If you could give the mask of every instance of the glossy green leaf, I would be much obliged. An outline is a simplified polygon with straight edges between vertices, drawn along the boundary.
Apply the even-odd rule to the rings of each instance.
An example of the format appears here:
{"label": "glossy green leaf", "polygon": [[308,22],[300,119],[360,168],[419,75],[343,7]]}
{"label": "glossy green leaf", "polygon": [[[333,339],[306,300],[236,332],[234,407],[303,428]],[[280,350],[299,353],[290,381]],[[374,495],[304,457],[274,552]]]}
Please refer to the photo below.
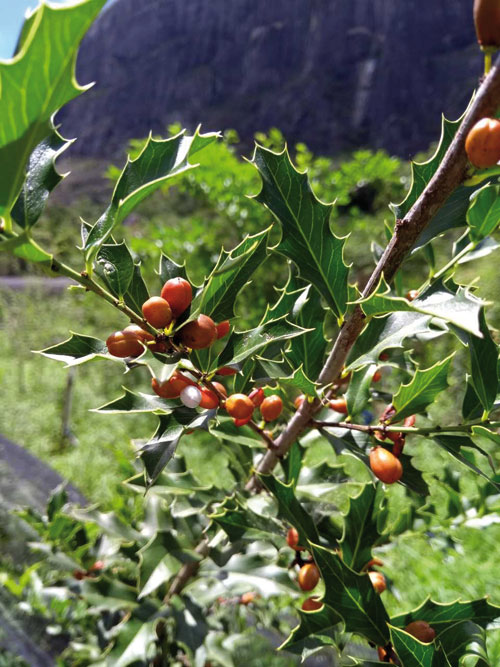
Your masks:
{"label": "glossy green leaf", "polygon": [[486,638],[484,629],[478,625],[470,621],[461,621],[452,625],[439,634],[439,643],[443,653],[446,657],[449,665],[453,667],[464,664],[464,657],[471,656],[475,658],[474,667],[494,667],[488,658],[486,644]]}
{"label": "glossy green leaf", "polygon": [[325,637],[330,637],[333,633],[335,626],[342,622],[342,617],[338,614],[329,606],[324,605],[321,609],[311,612],[298,611],[300,621],[299,625],[294,628],[289,636],[279,648],[295,653],[301,653],[304,649],[309,647],[313,639],[317,638],[324,641],[320,642],[326,645]]}
{"label": "glossy green leaf", "polygon": [[154,484],[162,471],[174,455],[180,439],[186,430],[202,428],[207,430],[209,421],[213,416],[213,411],[207,411],[203,414],[199,414],[194,410],[188,408],[180,407],[169,415],[161,416],[158,428],[154,436],[140,451],[140,456],[146,471],[148,488]]}
{"label": "glossy green leaf", "polygon": [[133,269],[132,276],[126,292],[123,297],[125,304],[142,317],[142,304],[149,299],[149,293],[141,272],[140,264],[135,262]]}
{"label": "glossy green leaf", "polygon": [[280,523],[271,517],[261,515],[254,512],[239,499],[231,497],[225,499],[223,503],[217,507],[215,512],[210,516],[211,520],[227,534],[231,542],[236,542],[240,540],[251,541],[261,540],[270,541],[278,547],[283,546],[284,540],[283,530]]}
{"label": "glossy green leaf", "polygon": [[327,343],[324,332],[324,325],[326,312],[321,305],[321,300],[317,292],[308,287],[300,295],[296,301],[289,317],[290,321],[308,330],[304,335],[292,340],[290,348],[286,355],[293,368],[298,369],[301,365],[305,376],[314,380],[318,377],[323,366]]}
{"label": "glossy green leaf", "polygon": [[219,356],[211,362],[210,370],[213,371],[223,366],[237,364],[244,361],[249,357],[254,355],[262,350],[272,343],[287,341],[292,338],[299,336],[305,333],[304,329],[288,322],[284,316],[279,319],[270,321],[251,330],[242,332],[237,332],[233,331],[230,335],[224,348]]}
{"label": "glossy green leaf", "polygon": [[490,623],[500,617],[500,607],[492,604],[487,598],[481,598],[476,600],[466,601],[457,600],[450,603],[439,603],[429,599],[425,600],[419,607],[409,612],[391,618],[391,624],[404,629],[410,622],[417,620],[423,620],[429,623],[436,632],[437,638],[446,630],[460,621],[470,621],[484,628]]}
{"label": "glossy green leaf", "polygon": [[389,618],[380,597],[375,591],[367,574],[359,574],[350,569],[337,554],[323,547],[311,543],[310,546],[314,560],[320,570],[325,586],[325,591],[322,601],[342,617],[346,632],[353,632],[361,635],[378,645],[385,645],[389,637],[388,623]]}
{"label": "glossy green leaf", "polygon": [[129,288],[134,275],[134,262],[131,254],[125,242],[118,244],[105,244],[100,248],[96,257],[95,265],[96,273],[103,278],[107,286],[117,297],[122,298]]}
{"label": "glossy green leaf", "polygon": [[318,542],[319,539],[316,527],[310,516],[304,509],[296,498],[293,483],[287,484],[282,483],[272,475],[260,475],[259,477],[268,491],[275,497],[278,503],[279,511],[280,516],[296,528],[299,534],[299,543],[305,543],[306,539],[312,542]]}
{"label": "glossy green leaf", "polygon": [[[452,435],[444,434],[433,436],[434,441],[441,447],[463,464],[487,480],[497,488],[500,489],[500,484],[497,483],[475,464],[471,453],[467,452],[467,449],[475,450],[485,457],[489,460],[488,454],[469,437],[464,435]],[[466,448],[464,452],[462,448]]]}
{"label": "glossy green leaf", "polygon": [[353,372],[351,376],[345,397],[347,402],[348,415],[353,418],[359,415],[365,408],[370,398],[370,389],[377,366],[372,364]]}
{"label": "glossy green leaf", "polygon": [[382,318],[373,318],[359,337],[354,345],[348,358],[347,370],[355,370],[370,364],[378,364],[380,354],[390,348],[402,348],[404,339],[421,334],[426,334],[430,332],[429,326],[431,317],[417,313],[394,313]]}
{"label": "glossy green leaf", "polygon": [[71,366],[87,362],[98,356],[109,357],[105,342],[92,337],[74,333],[72,333],[69,339],[61,343],[42,350],[38,351],[42,355],[55,360],[64,362],[67,366]]}
{"label": "glossy green leaf", "polygon": [[147,394],[140,392],[136,393],[125,387],[123,387],[125,393],[121,396],[91,411],[107,414],[134,413],[147,413],[166,414],[172,412],[172,410],[178,407],[178,401],[171,401],[161,398],[156,395]]}
{"label": "glossy green leaf", "polygon": [[467,289],[459,286],[455,293],[447,288],[441,281],[437,281],[414,300],[410,302],[404,298],[393,295],[387,283],[381,278],[378,288],[366,299],[359,302],[364,313],[368,316],[379,316],[387,313],[403,311],[410,312],[417,312],[441,319],[477,336],[482,336],[479,324],[479,315],[481,306],[485,303],[471,294]]}
{"label": "glossy green leaf", "polygon": [[278,154],[257,145],[252,162],[257,168],[262,179],[262,189],[255,199],[270,209],[282,226],[282,238],[276,250],[290,259],[296,264],[302,277],[312,283],[338,317],[343,317],[346,309],[348,269],[343,259],[344,239],[340,239],[331,233],[329,221],[332,207],[319,201],[310,188],[307,175],[296,170],[292,163],[286,150]]}
{"label": "glossy green leaf", "polygon": [[482,339],[472,335],[468,335],[468,342],[471,364],[471,371],[470,382],[485,411],[489,412],[494,405],[498,390],[499,384],[499,380],[497,368],[498,358],[498,351],[497,346],[493,340],[487,325],[483,308],[481,309],[480,316],[480,328]]}
{"label": "glossy green leaf", "polygon": [[471,196],[471,203],[467,215],[467,220],[469,227],[469,233],[470,237],[473,242],[478,242],[491,234],[497,227],[500,222],[500,186],[496,185],[488,184],[478,190]]}
{"label": "glossy green leaf", "polygon": [[425,644],[416,639],[405,631],[395,627],[390,627],[391,640],[395,650],[402,663],[406,667],[432,667],[436,649],[434,644]]}
{"label": "glossy green leaf", "polygon": [[231,252],[222,251],[217,263],[207,280],[206,284],[201,292],[197,294],[191,306],[190,318],[194,319],[201,313],[207,315],[217,322],[233,318],[235,301],[239,293],[247,284],[255,270],[265,261],[267,254],[267,245],[268,229],[252,236],[248,236],[235,248]]}
{"label": "glossy green leaf", "polygon": [[0,172],[2,176],[0,184],[0,217],[9,212],[21,189],[25,176],[26,167],[31,153],[40,142],[52,132],[51,116],[61,107],[86,89],[78,86],[74,77],[74,69],[78,45],[106,0],[86,0],[72,5],[41,4],[26,22],[23,31],[19,51],[13,59],[0,62],[0,88],[2,92],[0,103]]}
{"label": "glossy green leaf", "polygon": [[169,280],[173,278],[181,277],[188,280],[185,265],[185,261],[181,266],[168,257],[162,253],[160,260],[159,271],[158,273],[160,277],[163,284]]}
{"label": "glossy green leaf", "polygon": [[156,621],[145,622],[140,618],[133,617],[119,626],[119,633],[112,649],[106,657],[106,667],[130,667],[131,665],[144,664],[156,639],[155,627]]}
{"label": "glossy green leaf", "polygon": [[92,228],[87,238],[84,249],[87,260],[95,255],[99,247],[103,245],[112,232],[115,226],[125,219],[141,201],[157,189],[163,186],[167,180],[194,167],[189,161],[192,156],[216,139],[218,135],[214,133],[201,135],[197,132],[192,136],[186,136],[182,133],[165,140],[157,140],[150,136],[139,156],[133,160],[129,159],[116,184],[110,205]]}
{"label": "glossy green leaf", "polygon": [[340,543],[342,558],[347,565],[356,572],[360,572],[372,558],[372,548],[378,544],[382,535],[387,517],[387,512],[385,508],[385,496],[381,485],[366,484],[359,495],[350,499],[348,511],[344,517],[344,531]]}
{"label": "glossy green leaf", "polygon": [[442,361],[427,369],[423,370],[418,369],[409,384],[405,385],[401,385],[398,391],[393,397],[393,405],[396,411],[395,415],[390,419],[393,421],[398,421],[411,415],[423,412],[429,405],[433,403],[437,395],[442,391],[448,387],[447,377],[453,354]]}
{"label": "glossy green leaf", "polygon": [[60,182],[65,177],[57,171],[55,164],[57,158],[71,145],[72,141],[66,141],[55,130],[34,149],[29,158],[26,176],[21,192],[11,212],[11,216],[19,226],[26,229],[31,228],[39,219],[44,209],[46,201],[50,193]]}
{"label": "glossy green leaf", "polygon": [[125,584],[116,578],[111,580],[106,577],[102,577],[94,581],[88,579],[82,583],[82,592],[88,604],[92,605],[96,611],[105,610],[129,610],[137,607],[137,592],[136,588]]}

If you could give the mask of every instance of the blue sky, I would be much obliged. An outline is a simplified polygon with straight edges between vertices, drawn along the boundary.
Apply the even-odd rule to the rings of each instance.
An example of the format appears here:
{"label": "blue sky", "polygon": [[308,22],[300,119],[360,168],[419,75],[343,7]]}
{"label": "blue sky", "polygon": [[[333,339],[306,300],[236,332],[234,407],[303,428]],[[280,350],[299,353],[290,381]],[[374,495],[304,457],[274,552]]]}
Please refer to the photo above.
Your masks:
{"label": "blue sky", "polygon": [[[0,58],[10,58],[12,55],[23,20],[26,9],[36,7],[38,4],[37,0],[0,0]],[[62,4],[67,0],[50,0],[54,2]]]}

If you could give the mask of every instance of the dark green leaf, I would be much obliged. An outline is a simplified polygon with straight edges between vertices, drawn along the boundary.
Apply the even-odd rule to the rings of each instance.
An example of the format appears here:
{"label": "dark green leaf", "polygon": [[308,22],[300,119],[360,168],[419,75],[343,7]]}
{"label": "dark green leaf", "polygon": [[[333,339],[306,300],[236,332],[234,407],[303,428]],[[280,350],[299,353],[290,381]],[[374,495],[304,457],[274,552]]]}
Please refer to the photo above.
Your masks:
{"label": "dark green leaf", "polygon": [[375,364],[371,364],[353,372],[351,377],[345,397],[347,402],[348,413],[351,418],[355,418],[365,409],[370,397],[370,388],[372,384],[374,374],[378,368]]}
{"label": "dark green leaf", "polygon": [[424,370],[417,370],[409,384],[405,385],[401,385],[398,391],[393,397],[392,403],[396,411],[395,415],[390,419],[393,421],[399,421],[411,415],[421,413],[426,409],[428,405],[432,404],[439,393],[448,387],[447,377],[449,368],[453,355],[429,368]]}
{"label": "dark green leaf", "polygon": [[123,387],[125,394],[120,397],[93,410],[95,412],[108,414],[129,413],[139,413],[150,412],[158,414],[164,413],[169,413],[178,406],[178,402],[162,399],[156,395],[152,395],[134,392],[127,388]]}
{"label": "dark green leaf", "polygon": [[231,542],[236,542],[240,540],[252,541],[261,540],[270,541],[279,548],[283,546],[284,538],[282,528],[280,523],[271,517],[263,516],[254,512],[248,507],[244,505],[241,499],[231,497],[226,499],[222,504],[218,506],[215,513],[210,516],[211,520],[219,526],[228,536]]}
{"label": "dark green leaf", "polygon": [[285,473],[287,484],[291,484],[295,487],[297,483],[302,465],[302,452],[298,441],[295,441],[289,451],[287,456],[281,463]]}
{"label": "dark green leaf", "polygon": [[192,303],[190,318],[194,319],[201,313],[209,316],[217,322],[229,319],[234,317],[234,303],[239,293],[247,284],[255,270],[264,262],[267,255],[267,248],[266,243],[268,235],[268,229],[252,236],[248,236],[235,248],[231,252],[222,251],[218,261],[207,281],[202,291],[198,293]]}
{"label": "dark green leaf", "polygon": [[117,244],[106,244],[101,247],[96,257],[96,271],[104,280],[106,284],[117,297],[122,298],[129,288],[134,275],[134,264],[133,259],[128,248],[124,242]]}
{"label": "dark green leaf", "polygon": [[481,309],[479,321],[482,338],[477,337],[469,334],[468,339],[468,343],[471,362],[471,374],[470,381],[485,411],[489,412],[493,406],[497,395],[499,382],[497,371],[498,354],[498,350],[496,345],[492,338],[485,319],[484,309]]}
{"label": "dark green leaf", "polygon": [[173,278],[181,277],[187,280],[187,275],[184,262],[182,265],[176,263],[165,255],[162,253],[160,260],[159,273],[162,283],[164,283]]}
{"label": "dark green leaf", "polygon": [[478,242],[491,234],[497,227],[500,221],[500,186],[496,185],[488,184],[477,190],[471,197],[471,203],[467,215],[467,220],[469,227],[469,233],[470,237],[473,242]]}
{"label": "dark green leaf", "polygon": [[69,339],[61,343],[37,352],[45,356],[52,359],[64,362],[69,366],[84,363],[98,356],[109,356],[105,342],[95,338],[78,334],[72,333]]}
{"label": "dark green leaf", "polygon": [[139,156],[132,160],[128,160],[116,184],[110,205],[92,228],[87,238],[84,248],[87,260],[93,256],[111,234],[115,226],[121,222],[146,197],[165,184],[167,180],[194,167],[189,161],[190,157],[216,139],[218,135],[214,133],[201,135],[197,132],[192,136],[185,136],[183,132],[165,140],[157,140],[150,136]]}
{"label": "dark green leaf", "polygon": [[293,165],[286,150],[279,154],[257,145],[253,160],[262,178],[262,189],[255,199],[270,209],[282,226],[282,238],[276,250],[296,263],[301,276],[313,284],[338,317],[343,317],[346,309],[348,269],[343,260],[343,251],[344,241],[331,234],[329,222],[332,206],[324,204],[317,199],[311,189],[306,174],[298,172]]}
{"label": "dark green leaf", "polygon": [[26,167],[31,153],[40,142],[53,131],[51,118],[55,112],[85,89],[77,85],[74,75],[74,66],[79,43],[106,0],[88,0],[77,4],[60,6],[40,4],[25,25],[19,51],[15,59],[0,62],[0,77],[2,93],[0,104],[0,172],[2,176],[0,183],[0,216],[8,214],[20,191],[24,180]]}
{"label": "dark green leaf", "polygon": [[449,603],[438,603],[428,599],[417,608],[409,612],[391,618],[391,624],[400,628],[404,628],[411,622],[418,620],[424,620],[435,630],[438,638],[442,632],[460,621],[471,621],[484,628],[500,616],[500,607],[491,604],[487,598],[481,598],[476,600],[466,601],[456,601]]}
{"label": "dark green leaf", "polygon": [[341,542],[342,558],[347,565],[355,571],[360,572],[372,558],[372,549],[379,541],[384,528],[387,515],[387,511],[384,506],[385,495],[380,484],[376,486],[372,484],[366,484],[358,496],[350,499],[349,509],[344,518],[344,530]]}
{"label": "dark green leaf", "polygon": [[126,304],[140,316],[142,317],[142,304],[149,299],[149,293],[141,272],[140,263],[134,264],[132,278],[126,293],[124,295],[124,300]]}
{"label": "dark green leaf", "polygon": [[308,330],[304,335],[292,340],[291,346],[286,356],[295,370],[302,365],[304,373],[308,378],[317,379],[323,366],[327,342],[324,332],[324,324],[326,312],[321,305],[321,300],[317,292],[312,290],[310,285],[300,295],[296,301],[289,317],[290,321]]}
{"label": "dark green leaf", "polygon": [[337,614],[331,607],[325,605],[320,609],[313,612],[307,612],[299,611],[300,624],[294,628],[288,638],[279,648],[296,653],[301,653],[304,649],[309,647],[311,643],[316,637],[323,638],[332,634],[334,626],[342,622],[342,617]]}
{"label": "dark green leaf", "polygon": [[55,130],[34,149],[29,158],[26,177],[20,194],[11,212],[12,218],[23,228],[27,229],[32,227],[39,219],[44,209],[46,201],[50,193],[64,177],[58,173],[55,164],[56,159],[71,145],[72,141],[66,141]]}
{"label": "dark green leaf", "polygon": [[390,627],[391,640],[398,656],[405,667],[432,667],[434,655],[436,650],[434,644],[426,644],[422,643],[406,632],[396,627]]}
{"label": "dark green leaf", "polygon": [[475,450],[484,456],[488,457],[487,453],[470,439],[470,437],[463,435],[447,435],[446,434],[433,436],[434,441],[441,447],[462,463],[481,476],[486,479],[497,488],[500,489],[500,485],[494,481],[474,463],[470,453],[461,451],[463,447]]}
{"label": "dark green leaf", "polygon": [[155,628],[156,622],[152,621],[145,622],[138,618],[133,617],[125,623],[118,625],[118,636],[112,650],[106,655],[106,667],[128,667],[147,664],[147,658],[156,638]]}

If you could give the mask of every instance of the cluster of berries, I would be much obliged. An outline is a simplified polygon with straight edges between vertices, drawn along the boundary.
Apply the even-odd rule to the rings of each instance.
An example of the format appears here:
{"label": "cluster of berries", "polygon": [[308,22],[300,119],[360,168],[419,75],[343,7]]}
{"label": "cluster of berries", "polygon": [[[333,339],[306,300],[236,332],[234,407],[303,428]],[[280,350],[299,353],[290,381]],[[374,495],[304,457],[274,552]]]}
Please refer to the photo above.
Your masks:
{"label": "cluster of berries", "polygon": [[[145,301],[142,306],[142,312],[145,320],[148,324],[162,332],[156,337],[149,332],[134,324],[127,327],[121,331],[117,331],[110,335],[106,342],[109,353],[114,356],[122,358],[141,356],[145,345],[154,352],[164,353],[168,351],[169,347],[164,331],[169,329],[176,320],[187,311],[192,301],[192,288],[189,282],[181,277],[168,279],[161,290],[161,296],[154,296]],[[227,335],[230,329],[230,325],[228,320],[216,324],[208,315],[200,314],[198,318],[186,324],[176,333],[174,338],[187,348],[196,349],[202,349],[210,346],[217,340]]]}

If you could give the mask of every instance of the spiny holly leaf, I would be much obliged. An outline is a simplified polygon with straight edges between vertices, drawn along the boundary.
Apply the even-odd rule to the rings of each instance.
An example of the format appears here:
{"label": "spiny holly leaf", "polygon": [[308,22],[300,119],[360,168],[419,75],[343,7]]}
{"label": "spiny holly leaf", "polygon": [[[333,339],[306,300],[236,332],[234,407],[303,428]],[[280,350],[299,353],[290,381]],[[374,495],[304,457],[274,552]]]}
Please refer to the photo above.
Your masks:
{"label": "spiny holly leaf", "polygon": [[331,607],[324,605],[321,609],[313,612],[306,612],[298,610],[300,621],[299,625],[294,628],[289,636],[286,640],[279,648],[295,653],[300,653],[311,645],[315,640],[323,638],[323,645],[325,637],[330,637],[333,633],[335,626],[342,622],[342,617],[337,614]]}
{"label": "spiny holly leaf", "polygon": [[94,581],[89,579],[85,580],[82,585],[82,595],[85,599],[96,611],[107,610],[129,610],[137,607],[137,592],[136,588],[123,583],[116,578],[111,580],[104,576]]}
{"label": "spiny holly leaf", "polygon": [[475,600],[465,601],[458,600],[450,603],[438,603],[428,598],[417,608],[409,612],[391,618],[391,624],[400,628],[404,628],[411,622],[418,620],[426,621],[435,630],[437,638],[445,631],[460,621],[470,621],[484,628],[490,623],[500,617],[500,607],[492,605],[486,597]]}
{"label": "spiny holly leaf", "polygon": [[27,229],[32,227],[39,219],[44,209],[46,201],[50,193],[60,182],[65,176],[58,173],[55,165],[56,159],[74,142],[64,140],[54,129],[51,134],[47,137],[34,149],[29,158],[26,177],[20,194],[11,212],[12,218],[23,228]]}
{"label": "spiny holly leaf", "polygon": [[[302,365],[301,365],[289,376],[275,378],[280,380],[281,385],[294,387],[295,389],[308,396],[317,396],[317,385],[308,378],[304,373]],[[260,377],[257,371],[253,376],[257,379],[261,378]],[[257,368],[259,365],[257,362]],[[261,365],[265,365],[261,363]]]}
{"label": "spiny holly leaf", "polygon": [[155,395],[150,395],[139,392],[139,393],[134,392],[124,386],[124,395],[97,408],[91,411],[95,412],[108,414],[129,413],[143,413],[147,412],[159,414],[168,414],[174,409],[178,407],[177,402],[162,399]]}
{"label": "spiny holly leaf", "polygon": [[133,269],[132,278],[125,294],[124,295],[124,300],[127,306],[131,308],[135,312],[142,317],[142,304],[149,299],[149,293],[141,272],[140,263],[135,263]]}
{"label": "spiny holly leaf", "polygon": [[215,133],[201,134],[197,131],[193,136],[185,136],[183,132],[165,140],[156,140],[150,135],[143,149],[137,158],[128,160],[116,184],[110,205],[92,228],[87,238],[84,248],[87,261],[94,256],[98,249],[110,235],[115,227],[145,198],[157,189],[165,184],[167,180],[196,166],[189,163],[190,157],[212,142],[219,136]]}
{"label": "spiny holly leaf", "polygon": [[71,337],[67,340],[61,343],[37,352],[49,358],[64,362],[68,367],[71,366],[84,363],[98,356],[110,358],[109,356],[105,342],[92,337],[74,333],[71,333]]}
{"label": "spiny holly leaf", "polygon": [[326,312],[322,307],[319,295],[308,286],[300,295],[296,301],[289,317],[291,321],[305,329],[309,330],[304,335],[293,340],[286,356],[294,368],[298,368],[302,365],[304,374],[309,378],[316,379],[322,369],[327,343],[324,332],[324,324]]}
{"label": "spiny holly leaf", "polygon": [[155,632],[156,620],[149,620],[145,622],[144,618],[132,616],[126,623],[121,623],[118,627],[118,635],[115,643],[112,649],[106,656],[106,665],[110,667],[128,667],[134,664],[143,664],[148,655],[150,648],[154,643],[157,637]]}
{"label": "spiny holly leaf", "polygon": [[481,338],[468,334],[468,343],[471,362],[471,371],[470,382],[485,411],[489,412],[494,405],[498,390],[499,380],[497,368],[498,356],[498,350],[496,345],[492,338],[487,325],[484,313],[484,309],[481,309],[479,319]]}
{"label": "spiny holly leaf", "polygon": [[160,258],[160,262],[158,274],[160,277],[163,285],[167,280],[174,278],[181,277],[188,280],[186,271],[185,262],[181,265],[178,264],[168,257],[166,255],[162,254]]}
{"label": "spiny holly leaf", "polygon": [[[364,463],[367,468],[371,471],[368,454],[366,450],[370,443],[370,438],[365,434],[358,433],[340,428],[323,427],[319,429],[321,433],[330,443],[338,455],[345,454],[350,454]],[[422,473],[413,466],[412,458],[405,454],[400,454],[400,458],[403,468],[403,475],[399,483],[407,487],[416,493],[425,496],[429,495],[429,488],[422,476]]]}
{"label": "spiny holly leaf", "polygon": [[310,543],[313,558],[321,573],[325,586],[325,591],[322,601],[342,618],[344,623],[346,632],[353,632],[361,635],[378,645],[385,645],[390,637],[387,625],[389,618],[380,597],[375,591],[367,574],[358,574],[348,567],[337,554],[316,544]]}
{"label": "spiny holly leaf", "polygon": [[236,542],[240,540],[253,541],[260,540],[271,541],[278,549],[283,545],[284,539],[281,524],[271,517],[261,515],[254,512],[239,499],[233,497],[225,499],[223,503],[217,507],[216,512],[208,517],[227,534],[231,542]]}
{"label": "spiny holly leaf", "polygon": [[396,411],[395,415],[390,419],[393,421],[398,421],[408,416],[422,412],[426,409],[428,405],[432,404],[439,393],[448,387],[447,377],[449,368],[453,355],[449,357],[429,368],[424,370],[417,370],[410,383],[406,385],[401,385],[398,391],[393,397],[392,403]]}
{"label": "spiny holly leaf", "polygon": [[447,661],[446,666],[457,667],[460,665],[466,664],[463,659],[467,656],[471,656],[477,659],[474,663],[475,667],[493,667],[488,658],[487,652],[485,631],[481,627],[470,621],[462,621],[453,625],[442,632],[439,637],[439,642],[441,650]]}
{"label": "spiny holly leaf", "polygon": [[30,236],[28,232],[24,232],[16,236],[7,239],[0,232],[0,252],[8,252],[15,256],[30,262],[35,262],[50,267],[53,259],[52,255],[46,252],[41,248],[37,244]]}
{"label": "spiny holly leaf", "polygon": [[281,463],[283,469],[285,474],[286,483],[292,485],[292,487],[296,487],[302,466],[302,451],[298,441],[295,441],[289,451],[287,456]]}
{"label": "spiny holly leaf", "polygon": [[217,358],[213,359],[210,366],[211,371],[226,365],[238,364],[244,361],[249,357],[259,352],[272,343],[282,341],[286,341],[297,336],[304,334],[305,330],[287,321],[285,316],[260,325],[254,329],[242,332],[237,332],[233,331],[228,339],[225,347]]}
{"label": "spiny holly leaf", "polygon": [[344,530],[340,545],[344,562],[353,570],[359,573],[372,557],[372,548],[377,545],[382,535],[387,517],[387,511],[385,507],[385,495],[381,485],[366,484],[358,496],[350,499],[348,512],[344,517]]}
{"label": "spiny holly leaf", "polygon": [[248,427],[239,427],[235,426],[233,419],[228,417],[219,416],[216,425],[212,424],[210,427],[210,432],[220,439],[225,440],[249,447],[256,448],[262,448],[262,440],[259,434],[255,432]]}
{"label": "spiny holly leaf", "polygon": [[229,252],[222,251],[217,263],[208,279],[204,288],[195,298],[191,306],[190,319],[194,319],[201,313],[207,315],[217,322],[229,319],[234,317],[234,304],[238,294],[247,284],[255,270],[264,262],[267,255],[267,245],[268,229],[251,236],[247,236],[236,248]]}
{"label": "spiny holly leaf", "polygon": [[151,538],[149,542],[138,551],[139,559],[139,592],[138,599],[142,599],[150,594],[176,574],[184,563],[200,561],[200,557],[195,551],[182,544],[170,530],[165,532],[159,532]]}
{"label": "spiny holly leaf", "polygon": [[405,667],[432,667],[436,649],[434,644],[424,644],[405,631],[395,627],[390,627],[391,640],[398,656]]}
{"label": "spiny holly leaf", "polygon": [[133,258],[125,242],[118,244],[106,244],[101,247],[96,257],[96,271],[113,293],[121,299],[128,290],[134,277],[135,269]]}
{"label": "spiny holly leaf", "polygon": [[350,380],[346,394],[347,407],[349,416],[353,418],[360,414],[365,408],[370,396],[370,389],[377,367],[374,363],[362,368],[357,371],[353,372]]}
{"label": "spiny holly leaf", "polygon": [[393,295],[389,287],[382,277],[377,289],[367,298],[358,302],[366,316],[378,316],[388,313],[402,311],[417,312],[439,318],[456,326],[476,336],[481,336],[479,324],[479,311],[484,302],[470,294],[466,288],[458,286],[456,292],[451,291],[439,280],[411,302],[404,298]]}
{"label": "spiny holly leaf", "polygon": [[338,317],[342,318],[346,310],[348,269],[343,259],[344,239],[340,239],[331,233],[329,223],[332,206],[320,202],[311,190],[306,174],[298,172],[293,165],[286,150],[281,153],[275,153],[257,145],[252,162],[257,168],[262,179],[262,189],[255,199],[270,209],[282,226],[282,238],[276,250],[293,261],[299,269],[301,276],[313,284]]}
{"label": "spiny holly leaf", "polygon": [[178,408],[169,415],[161,416],[158,428],[154,436],[141,450],[140,456],[146,471],[148,488],[154,484],[162,471],[174,455],[180,439],[187,429],[208,429],[208,424],[214,415],[214,411],[207,411],[200,415],[194,410],[182,407]]}
{"label": "spiny holly leaf", "polygon": [[299,543],[304,545],[306,540],[318,543],[319,539],[316,527],[311,517],[303,508],[296,498],[293,483],[288,484],[284,484],[273,476],[269,475],[260,475],[259,477],[267,489],[277,499],[279,510],[279,514],[294,527],[296,528],[299,534]]}
{"label": "spiny holly leaf", "polygon": [[74,77],[74,69],[78,45],[106,0],[87,0],[77,4],[65,5],[53,5],[40,4],[25,23],[18,52],[15,58],[0,63],[0,88],[2,93],[0,103],[0,172],[2,176],[0,184],[0,217],[9,212],[21,189],[25,176],[26,165],[33,150],[52,130],[51,117],[57,110],[86,89],[78,86]]}
{"label": "spiny holly leaf", "polygon": [[477,451],[488,458],[488,454],[469,437],[464,435],[450,435],[445,434],[433,436],[434,441],[442,448],[450,453],[453,457],[487,480],[498,489],[500,489],[500,484],[496,483],[493,479],[484,473],[473,461],[472,455],[466,451],[462,451],[462,448],[469,448]]}
{"label": "spiny holly leaf", "polygon": [[381,353],[387,349],[403,347],[403,342],[406,338],[431,332],[429,325],[432,317],[416,313],[394,313],[386,317],[372,319],[354,345],[348,358],[348,370],[355,370],[370,364],[377,364]]}
{"label": "spiny holly leaf", "polygon": [[469,227],[469,234],[472,241],[476,243],[488,236],[496,229],[500,221],[500,186],[496,185],[488,184],[478,190],[471,196],[471,203],[467,213],[467,220]]}

